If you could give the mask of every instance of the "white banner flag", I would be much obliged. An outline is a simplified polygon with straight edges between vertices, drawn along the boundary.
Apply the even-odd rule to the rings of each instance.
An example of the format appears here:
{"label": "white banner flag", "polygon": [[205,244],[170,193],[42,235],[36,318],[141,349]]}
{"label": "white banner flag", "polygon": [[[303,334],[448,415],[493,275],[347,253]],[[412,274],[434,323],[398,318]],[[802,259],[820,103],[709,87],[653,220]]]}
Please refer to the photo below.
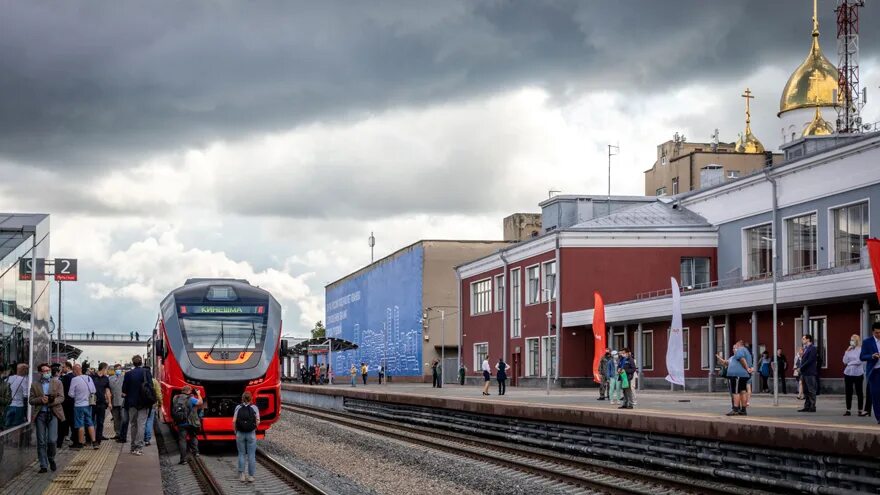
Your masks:
{"label": "white banner flag", "polygon": [[666,364],[668,372],[666,380],[674,384],[685,386],[684,367],[683,342],[683,328],[679,286],[675,278],[671,278],[672,292],[672,322],[668,336],[668,341],[666,359]]}

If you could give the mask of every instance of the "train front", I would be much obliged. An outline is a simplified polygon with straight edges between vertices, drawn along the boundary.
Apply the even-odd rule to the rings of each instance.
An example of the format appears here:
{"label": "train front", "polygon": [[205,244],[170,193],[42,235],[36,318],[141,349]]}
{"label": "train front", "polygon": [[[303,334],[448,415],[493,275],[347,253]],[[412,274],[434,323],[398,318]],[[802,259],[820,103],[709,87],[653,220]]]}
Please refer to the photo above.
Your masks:
{"label": "train front", "polygon": [[270,293],[241,280],[214,279],[204,280],[188,280],[186,284],[170,293],[161,304],[161,317],[157,335],[163,342],[158,346],[164,355],[158,367],[163,391],[163,409],[165,420],[170,421],[171,399],[186,383],[200,390],[205,403],[201,440],[234,440],[232,416],[245,391],[250,391],[260,411],[261,420],[257,433],[260,438],[277,419],[280,411],[280,387],[279,352],[281,328],[280,305]]}

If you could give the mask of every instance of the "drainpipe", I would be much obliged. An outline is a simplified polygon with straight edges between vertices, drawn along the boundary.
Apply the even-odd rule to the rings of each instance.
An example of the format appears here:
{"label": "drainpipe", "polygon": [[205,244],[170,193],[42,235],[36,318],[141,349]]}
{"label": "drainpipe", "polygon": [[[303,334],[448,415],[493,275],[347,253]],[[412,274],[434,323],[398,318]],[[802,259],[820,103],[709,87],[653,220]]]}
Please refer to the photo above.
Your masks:
{"label": "drainpipe", "polygon": [[709,353],[710,355],[708,358],[708,375],[707,392],[714,392],[714,371],[717,363],[717,359],[715,355],[716,348],[716,337],[714,315],[709,315],[708,328]]}
{"label": "drainpipe", "polygon": [[557,231],[555,242],[555,249],[556,271],[555,281],[556,303],[556,355],[555,378],[556,382],[559,379],[560,367],[562,363],[561,354],[561,343],[564,333],[562,327],[561,302],[561,277],[560,240],[560,232]]}
{"label": "drainpipe", "polygon": [[[756,360],[755,356],[758,349],[758,334],[757,311],[752,311],[751,318],[751,336],[753,356],[753,360]],[[758,363],[753,363],[753,377],[752,382],[753,386],[759,383],[759,366],[755,365]],[[774,349],[772,354],[776,355],[775,349]],[[776,376],[774,373],[774,379]]]}
{"label": "drainpipe", "polygon": [[462,350],[463,341],[462,337],[463,333],[463,320],[464,316],[462,312],[461,276],[460,272],[457,268],[455,271],[456,274],[458,303],[459,312],[458,317],[458,367],[461,368],[462,364],[462,358],[463,348]]}
{"label": "drainpipe", "polygon": [[871,331],[870,310],[869,303],[867,299],[863,300],[862,309],[863,319],[862,328],[860,332],[860,336],[863,341],[870,336]]}
{"label": "drainpipe", "polygon": [[778,255],[777,244],[782,241],[779,239],[777,226],[778,206],[777,182],[770,174],[770,167],[765,167],[764,172],[765,176],[770,183],[772,192],[772,225],[771,229],[772,241],[772,323],[773,327],[772,332],[773,348],[773,382],[774,406],[779,406],[778,387],[778,359],[776,351],[778,347],[778,316],[777,295],[778,271]]}
{"label": "drainpipe", "polygon": [[508,306],[510,305],[508,295],[509,291],[508,288],[509,284],[508,269],[509,264],[503,252],[501,252],[500,257],[503,263],[504,296],[503,311],[503,324],[502,345],[503,349],[502,356],[504,356],[505,362],[510,362],[512,361],[508,356],[508,340],[509,336],[508,327]]}
{"label": "drainpipe", "polygon": [[637,384],[637,390],[642,390],[643,388],[642,384],[644,380],[643,369],[644,357],[643,340],[644,342],[643,333],[643,327],[641,321],[637,326],[637,333],[636,342],[638,366],[638,374],[639,378]]}

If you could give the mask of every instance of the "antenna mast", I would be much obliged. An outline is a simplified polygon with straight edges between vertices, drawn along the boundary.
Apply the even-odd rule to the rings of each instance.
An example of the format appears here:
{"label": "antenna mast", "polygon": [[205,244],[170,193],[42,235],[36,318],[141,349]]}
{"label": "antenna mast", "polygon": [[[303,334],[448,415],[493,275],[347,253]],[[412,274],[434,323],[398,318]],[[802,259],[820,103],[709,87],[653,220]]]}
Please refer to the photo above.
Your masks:
{"label": "antenna mast", "polygon": [[842,133],[860,132],[861,122],[860,112],[866,95],[861,94],[859,80],[859,7],[864,6],[864,0],[837,0],[837,7],[834,11],[837,15],[837,35],[839,62],[838,67],[839,76],[838,81],[837,132]]}

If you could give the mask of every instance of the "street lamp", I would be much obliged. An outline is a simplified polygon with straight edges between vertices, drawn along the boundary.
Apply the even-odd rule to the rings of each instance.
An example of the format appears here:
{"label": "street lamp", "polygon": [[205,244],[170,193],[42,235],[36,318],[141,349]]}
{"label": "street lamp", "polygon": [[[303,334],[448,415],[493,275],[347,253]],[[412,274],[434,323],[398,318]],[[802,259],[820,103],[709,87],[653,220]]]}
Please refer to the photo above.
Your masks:
{"label": "street lamp", "polygon": [[547,345],[546,350],[547,357],[545,367],[547,376],[546,387],[546,395],[550,394],[551,359],[549,357],[551,346],[551,323],[553,314],[551,304],[552,301],[551,296],[551,289],[547,288],[543,289],[547,300],[548,306],[546,315],[547,317]]}

